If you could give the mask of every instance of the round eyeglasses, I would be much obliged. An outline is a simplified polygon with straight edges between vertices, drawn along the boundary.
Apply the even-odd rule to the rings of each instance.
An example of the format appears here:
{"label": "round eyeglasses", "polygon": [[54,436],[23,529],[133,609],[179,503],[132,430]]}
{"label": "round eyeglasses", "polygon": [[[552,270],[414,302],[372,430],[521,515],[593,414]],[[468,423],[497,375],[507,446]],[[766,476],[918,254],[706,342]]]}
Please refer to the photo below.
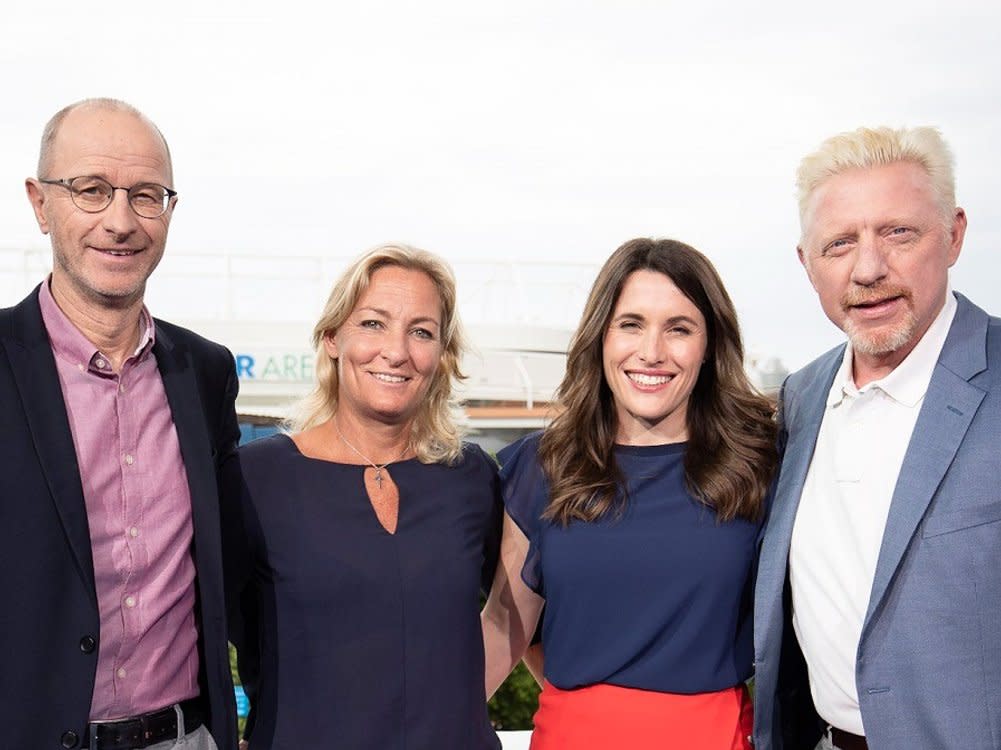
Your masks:
{"label": "round eyeglasses", "polygon": [[43,184],[62,186],[68,190],[72,201],[77,208],[89,213],[99,213],[112,203],[115,190],[126,190],[129,205],[138,216],[146,218],[157,218],[163,215],[169,207],[171,198],[177,195],[176,191],[155,183],[139,183],[128,188],[115,186],[103,178],[95,176],[81,176],[58,180],[38,179]]}

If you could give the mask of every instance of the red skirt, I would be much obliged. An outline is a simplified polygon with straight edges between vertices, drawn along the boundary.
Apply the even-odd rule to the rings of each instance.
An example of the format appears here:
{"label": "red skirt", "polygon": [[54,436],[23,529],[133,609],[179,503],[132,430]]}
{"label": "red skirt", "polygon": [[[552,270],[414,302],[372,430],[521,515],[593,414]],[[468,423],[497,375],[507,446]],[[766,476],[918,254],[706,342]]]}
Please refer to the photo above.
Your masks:
{"label": "red skirt", "polygon": [[749,739],[752,729],[753,708],[746,687],[742,685],[717,692],[688,695],[658,692],[600,684],[572,690],[560,690],[546,681],[539,699],[539,707],[535,717],[530,750],[751,750]]}

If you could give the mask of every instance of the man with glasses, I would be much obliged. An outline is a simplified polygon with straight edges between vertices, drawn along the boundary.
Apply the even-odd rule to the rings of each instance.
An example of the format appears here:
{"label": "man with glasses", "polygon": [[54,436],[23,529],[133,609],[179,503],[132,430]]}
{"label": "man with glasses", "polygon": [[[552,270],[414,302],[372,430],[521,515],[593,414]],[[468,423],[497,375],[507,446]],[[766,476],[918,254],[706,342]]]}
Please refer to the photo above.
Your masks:
{"label": "man with glasses", "polygon": [[56,114],[43,131],[37,178],[27,179],[26,190],[41,231],[51,236],[53,273],[18,306],[0,311],[0,522],[7,536],[0,546],[0,635],[5,653],[0,664],[0,746],[14,748],[166,749],[183,742],[188,750],[235,748],[235,712],[225,634],[217,470],[240,437],[234,409],[237,381],[230,352],[179,327],[152,318],[142,302],[147,279],[161,260],[176,199],[169,150],[161,132],[136,109],[118,100],[98,99],[75,103]]}

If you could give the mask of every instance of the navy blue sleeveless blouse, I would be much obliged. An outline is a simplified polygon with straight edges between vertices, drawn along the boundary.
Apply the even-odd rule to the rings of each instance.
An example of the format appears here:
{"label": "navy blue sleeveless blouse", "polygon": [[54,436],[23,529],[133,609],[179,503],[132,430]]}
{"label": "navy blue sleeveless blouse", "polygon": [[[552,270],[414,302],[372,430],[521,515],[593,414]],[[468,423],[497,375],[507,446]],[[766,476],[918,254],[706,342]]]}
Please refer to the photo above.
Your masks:
{"label": "navy blue sleeveless blouse", "polygon": [[754,564],[761,524],[741,519],[721,523],[713,510],[693,498],[685,487],[683,463],[686,443],[655,446],[617,446],[614,453],[627,485],[627,503],[621,516],[613,512],[593,523],[575,521],[565,527],[540,519],[548,501],[548,484],[537,458],[540,432],[509,445],[499,454],[503,497],[507,512],[527,536],[531,546],[521,575],[526,584],[546,599],[542,635],[545,677],[558,688],[567,689],[601,683],[663,692],[689,694],[722,690],[739,684],[751,676],[753,652],[751,612]]}
{"label": "navy blue sleeveless blouse", "polygon": [[477,446],[466,443],[462,458],[456,465],[424,464],[414,459],[389,464],[389,471],[401,494],[397,533],[387,533],[377,518],[364,486],[365,467],[306,458],[287,435],[277,435],[245,444],[226,470],[236,474],[240,515],[226,526],[229,595],[240,603],[231,610],[230,635],[238,649],[240,671],[252,701],[250,745],[254,750],[320,748],[339,750],[499,750],[500,743],[489,722],[484,693],[484,651],[479,616],[481,590],[489,590],[497,560],[502,513],[495,462]]}

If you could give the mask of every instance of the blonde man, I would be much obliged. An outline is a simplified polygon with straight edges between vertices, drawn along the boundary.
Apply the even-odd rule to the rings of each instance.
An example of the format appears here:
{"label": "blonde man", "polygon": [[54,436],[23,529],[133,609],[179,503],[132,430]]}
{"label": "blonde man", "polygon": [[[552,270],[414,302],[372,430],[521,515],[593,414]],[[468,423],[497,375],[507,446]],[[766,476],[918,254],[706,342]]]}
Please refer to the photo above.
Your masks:
{"label": "blonde man", "polygon": [[1001,543],[1001,495],[997,483],[1001,426],[1001,322],[950,289],[948,271],[960,254],[968,220],[955,202],[951,152],[935,129],[861,129],[828,139],[801,163],[798,179],[802,233],[797,253],[827,315],[847,336],[847,343],[819,358],[786,381],[780,401],[782,468],[760,560],[755,603],[756,702],[755,735],[758,748],[984,749],[1001,747],[1001,617]]}

